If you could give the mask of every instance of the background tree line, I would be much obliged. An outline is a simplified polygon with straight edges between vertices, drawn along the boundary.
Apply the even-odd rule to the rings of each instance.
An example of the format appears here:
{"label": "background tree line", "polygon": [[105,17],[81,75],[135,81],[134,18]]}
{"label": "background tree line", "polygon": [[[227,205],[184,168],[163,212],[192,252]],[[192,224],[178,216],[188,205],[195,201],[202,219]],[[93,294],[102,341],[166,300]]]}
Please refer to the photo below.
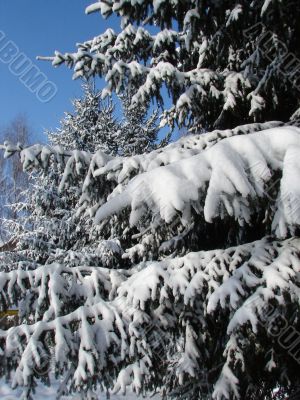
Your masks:
{"label": "background tree line", "polygon": [[[17,212],[13,205],[23,200],[21,194],[28,185],[29,179],[28,174],[24,173],[22,166],[17,156],[14,156],[9,159],[0,158],[0,180],[1,184],[0,197],[0,243],[4,243],[13,236],[13,232],[10,232],[4,221],[7,220],[16,220],[17,216]],[[0,140],[2,144],[6,141],[16,143],[29,144],[30,140],[33,136],[33,132],[26,116],[22,115],[17,115],[11,122],[1,128],[0,133]]]}

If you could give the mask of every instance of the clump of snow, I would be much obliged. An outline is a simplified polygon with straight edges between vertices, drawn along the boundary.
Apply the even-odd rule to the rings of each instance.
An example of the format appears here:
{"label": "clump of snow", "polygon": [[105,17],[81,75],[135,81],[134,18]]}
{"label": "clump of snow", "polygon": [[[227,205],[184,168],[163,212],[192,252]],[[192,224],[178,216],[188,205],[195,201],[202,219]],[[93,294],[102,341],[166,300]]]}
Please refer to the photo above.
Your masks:
{"label": "clump of snow", "polygon": [[[44,384],[39,384],[36,388],[36,392],[34,396],[34,400],[55,400],[57,395],[58,383],[53,379],[50,387],[42,385]],[[1,400],[20,400],[22,393],[22,388],[11,389],[10,384],[6,382],[2,379],[0,382],[0,396]],[[128,392],[126,395],[118,394],[110,394],[110,400],[137,400],[141,398],[133,393]],[[82,395],[78,395],[74,394],[69,396],[66,395],[61,397],[61,400],[83,400]],[[94,394],[94,400],[107,400],[107,395],[100,391],[99,391]],[[157,396],[152,396],[151,399],[158,400],[161,398]],[[146,400],[151,398],[143,397]],[[86,396],[84,399],[88,400]]]}
{"label": "clump of snow", "polygon": [[249,202],[266,196],[267,185],[276,171],[282,170],[281,191],[276,200],[282,204],[273,220],[273,229],[279,237],[285,237],[288,229],[292,229],[300,220],[300,200],[297,187],[291,180],[299,179],[298,161],[300,152],[300,129],[295,127],[283,127],[270,129],[245,136],[236,136],[225,139],[197,155],[192,154],[168,165],[152,169],[131,180],[121,193],[117,193],[98,209],[95,219],[96,223],[121,210],[131,204],[131,212],[130,219],[132,226],[150,209],[153,214],[158,213],[168,224],[180,213],[185,224],[189,222],[189,216],[192,208],[199,213],[203,213],[206,221],[210,222],[217,217],[223,218],[226,214],[238,220],[240,224],[249,223],[251,214],[255,209],[249,209]]}

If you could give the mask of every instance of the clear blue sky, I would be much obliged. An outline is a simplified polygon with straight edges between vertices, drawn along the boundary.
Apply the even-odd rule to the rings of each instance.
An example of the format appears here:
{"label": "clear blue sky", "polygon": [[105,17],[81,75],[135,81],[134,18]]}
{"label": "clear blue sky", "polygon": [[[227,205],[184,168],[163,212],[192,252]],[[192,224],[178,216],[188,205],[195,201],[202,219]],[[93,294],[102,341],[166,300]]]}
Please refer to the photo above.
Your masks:
{"label": "clear blue sky", "polygon": [[18,114],[25,113],[38,138],[42,139],[44,129],[54,128],[58,126],[60,120],[63,116],[64,111],[71,110],[70,99],[80,95],[80,81],[72,81],[72,71],[63,66],[54,69],[49,62],[42,62],[35,59],[37,55],[53,55],[54,50],[66,51],[71,52],[75,50],[75,44],[89,39],[101,33],[110,26],[119,32],[119,24],[116,18],[104,20],[99,13],[85,16],[85,7],[94,1],[90,0],[0,0],[0,30],[5,33],[6,39],[11,40],[19,47],[20,51],[24,53],[38,66],[48,79],[57,85],[58,91],[54,98],[48,103],[41,103],[33,92],[32,94],[10,71],[7,64],[0,63],[0,126],[5,125]]}

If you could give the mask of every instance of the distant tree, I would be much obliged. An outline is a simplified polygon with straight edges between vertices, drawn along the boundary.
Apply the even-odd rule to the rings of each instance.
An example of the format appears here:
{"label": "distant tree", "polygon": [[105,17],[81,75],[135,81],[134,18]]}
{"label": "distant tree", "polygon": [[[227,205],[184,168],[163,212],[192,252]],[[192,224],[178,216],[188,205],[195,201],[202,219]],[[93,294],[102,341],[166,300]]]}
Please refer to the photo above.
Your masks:
{"label": "distant tree", "polygon": [[93,152],[100,150],[108,154],[118,155],[120,137],[120,126],[114,114],[115,106],[110,98],[106,101],[101,100],[101,92],[96,90],[92,83],[84,83],[82,86],[83,92],[83,96],[72,101],[74,112],[67,112],[62,120],[58,129],[53,132],[48,132],[48,138],[51,145],[60,145],[67,150],[83,150],[89,152]]}
{"label": "distant tree", "polygon": [[[18,221],[7,219],[6,223],[12,231],[18,231],[18,248],[25,260],[30,259],[40,263],[45,263],[56,258],[55,254],[61,258],[63,253],[65,258],[68,252],[81,250],[86,260],[90,254],[94,254],[92,262],[102,262],[104,256],[111,264],[115,259],[113,252],[118,257],[120,249],[117,243],[103,242],[96,229],[91,229],[92,219],[85,220],[80,215],[80,207],[78,203],[81,193],[78,187],[80,180],[80,169],[84,169],[89,162],[93,153],[98,152],[100,158],[108,160],[113,156],[120,155],[136,154],[156,148],[158,138],[157,111],[148,118],[145,107],[133,112],[129,110],[130,103],[127,97],[122,97],[122,102],[124,109],[124,117],[120,121],[115,117],[113,100],[101,101],[101,91],[96,90],[92,83],[83,83],[83,96],[72,100],[73,111],[65,114],[58,129],[47,133],[50,146],[61,149],[62,153],[71,154],[74,150],[86,155],[78,171],[79,177],[65,182],[64,191],[60,190],[64,179],[64,171],[59,163],[51,164],[46,172],[41,171],[31,174],[30,188],[25,193],[23,202],[16,202],[15,209],[23,212],[19,216]],[[68,161],[68,168],[72,169],[77,161],[75,154]],[[96,255],[95,249],[101,241],[101,257]],[[109,259],[107,254],[112,255]]]}
{"label": "distant tree", "polygon": [[[16,204],[16,209],[25,211],[19,217],[17,222],[11,220],[6,222],[12,229],[18,231],[18,251],[23,261],[32,260],[43,264],[52,259],[56,259],[61,256],[65,257],[69,250],[75,251],[79,248],[85,248],[87,254],[90,241],[98,235],[91,235],[88,222],[81,224],[76,214],[80,191],[78,187],[78,179],[73,179],[66,183],[66,190],[62,193],[60,186],[64,171],[59,163],[52,164],[47,171],[35,171],[31,174],[30,187],[24,194],[24,200]],[[92,154],[97,151],[102,152],[105,157],[110,157],[118,154],[121,130],[120,125],[114,114],[114,106],[111,100],[101,100],[101,92],[96,90],[93,84],[84,82],[82,86],[83,92],[82,96],[72,101],[73,110],[66,113],[59,126],[56,130],[46,132],[50,148],[61,149],[62,153],[70,154],[74,150],[85,154],[85,159],[82,163],[81,168],[90,160]],[[72,167],[76,161],[76,156],[68,160],[68,168]]]}
{"label": "distant tree", "polygon": [[143,105],[132,104],[132,96],[131,91],[127,90],[119,96],[122,105],[123,117],[121,125],[120,145],[121,155],[130,156],[154,150],[160,146],[167,144],[169,137],[168,136],[160,142],[158,137],[160,129],[158,119],[159,113],[157,109],[152,111],[150,115],[148,115],[148,110],[147,106]]}
{"label": "distant tree", "polygon": [[[61,121],[61,125],[55,132],[48,132],[48,136],[49,142],[53,145],[59,145],[68,150],[81,150],[92,152],[99,150],[111,155],[132,155],[150,151],[156,148],[160,145],[158,137],[159,130],[158,117],[158,110],[154,110],[149,117],[146,106],[131,106],[132,97],[131,92],[127,90],[119,96],[122,108],[122,117],[118,119],[115,114],[115,104],[110,96],[106,101],[101,99],[101,91],[96,90],[94,83],[91,81],[82,85],[83,92],[83,96],[72,101],[74,111],[65,113],[65,117]],[[166,144],[167,138],[162,142]]]}
{"label": "distant tree", "polygon": [[[18,157],[14,156],[8,160],[1,158],[0,163],[0,180],[1,184],[0,205],[0,240],[5,241],[13,236],[14,232],[10,231],[4,220],[16,220],[18,216],[17,215],[16,203],[20,202],[22,198],[22,193],[28,186],[28,175],[23,170],[22,166],[19,161]],[[28,122],[25,116],[20,115],[15,118],[12,121],[8,126],[4,127],[0,135],[2,142],[22,143],[20,144],[28,146],[32,132]]]}

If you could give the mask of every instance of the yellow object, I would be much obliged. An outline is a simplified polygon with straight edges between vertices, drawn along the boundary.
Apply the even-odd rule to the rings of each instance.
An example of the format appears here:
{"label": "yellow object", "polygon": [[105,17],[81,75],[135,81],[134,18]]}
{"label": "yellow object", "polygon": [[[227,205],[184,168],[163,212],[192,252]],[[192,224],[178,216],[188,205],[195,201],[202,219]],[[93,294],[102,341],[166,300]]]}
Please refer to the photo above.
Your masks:
{"label": "yellow object", "polygon": [[8,316],[13,316],[18,315],[19,310],[8,310],[0,312],[0,319]]}

